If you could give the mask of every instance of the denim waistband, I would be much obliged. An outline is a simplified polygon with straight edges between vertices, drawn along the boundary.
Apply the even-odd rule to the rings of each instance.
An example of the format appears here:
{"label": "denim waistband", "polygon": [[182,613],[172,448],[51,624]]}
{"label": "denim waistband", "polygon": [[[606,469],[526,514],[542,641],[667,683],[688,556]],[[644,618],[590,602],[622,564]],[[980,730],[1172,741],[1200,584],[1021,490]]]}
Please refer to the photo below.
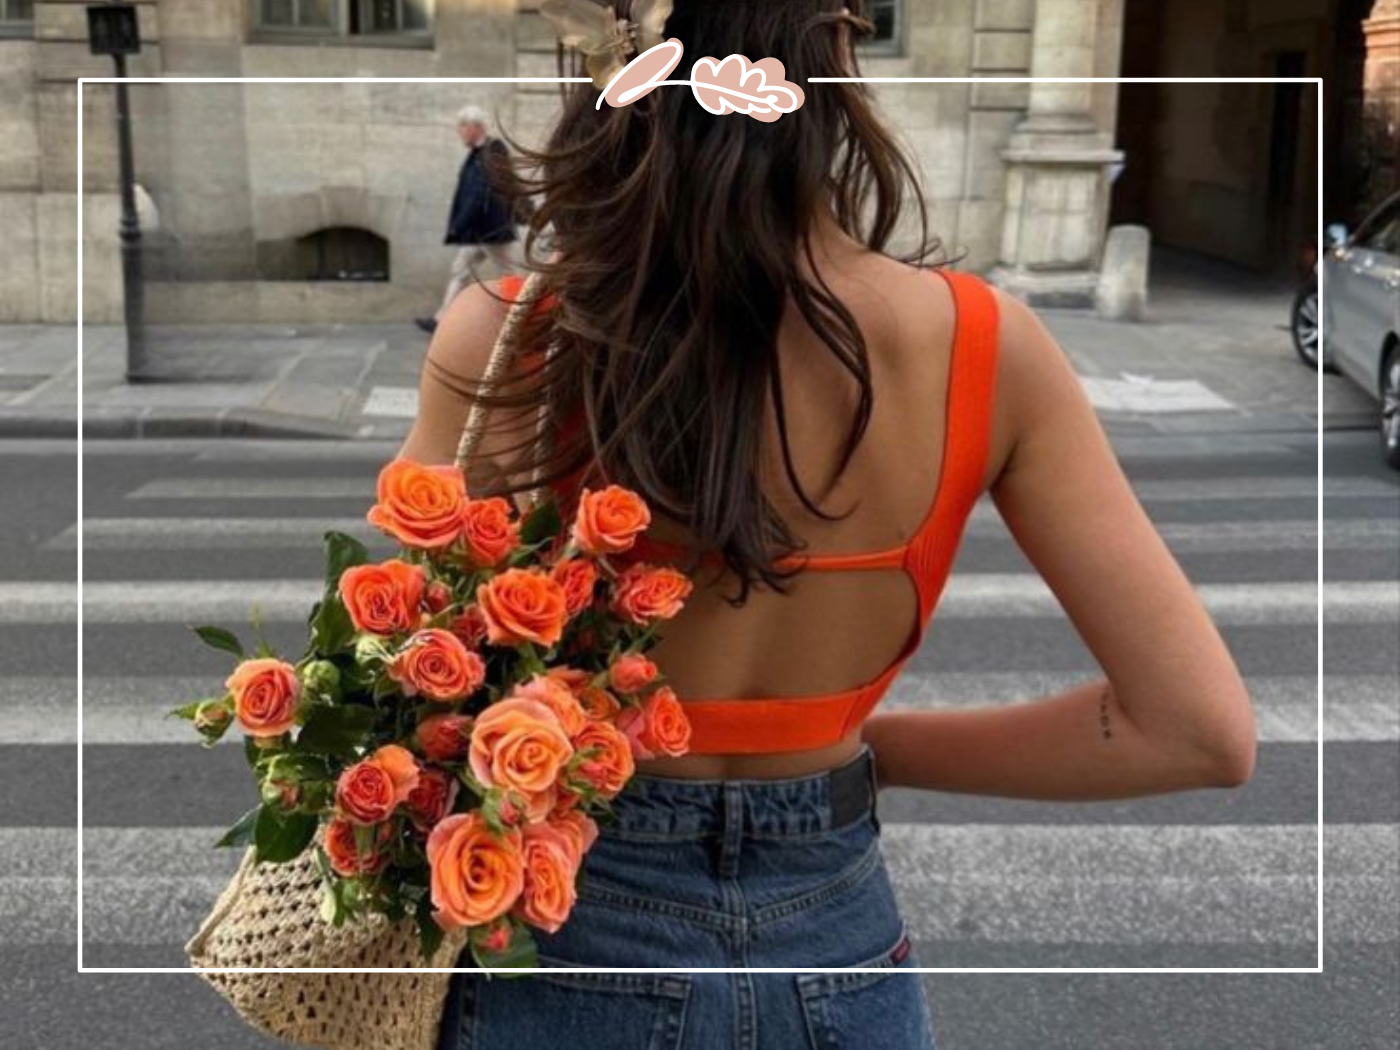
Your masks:
{"label": "denim waistband", "polygon": [[647,838],[689,839],[736,835],[757,838],[803,837],[837,829],[875,815],[876,787],[872,754],[867,746],[848,763],[828,771],[790,779],[699,780],[637,775],[613,802],[613,819],[604,828]]}

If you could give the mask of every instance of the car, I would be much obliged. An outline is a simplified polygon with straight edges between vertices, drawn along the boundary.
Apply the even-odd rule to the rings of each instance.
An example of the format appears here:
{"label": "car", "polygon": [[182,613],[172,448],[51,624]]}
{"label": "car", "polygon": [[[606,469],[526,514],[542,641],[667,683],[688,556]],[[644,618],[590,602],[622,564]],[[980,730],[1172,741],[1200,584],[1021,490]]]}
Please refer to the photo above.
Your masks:
{"label": "car", "polygon": [[[1314,370],[1319,367],[1318,352],[1320,330],[1318,312],[1318,282],[1315,264],[1309,275],[1294,297],[1290,317],[1290,326],[1295,350],[1304,363]],[[1336,371],[1335,367],[1328,362],[1323,364],[1324,371]]]}
{"label": "car", "polygon": [[[1382,454],[1389,466],[1400,471],[1400,193],[1395,194],[1370,213],[1353,234],[1340,224],[1327,227],[1327,248],[1321,260],[1323,291],[1318,362],[1325,369],[1342,373],[1380,403],[1379,424]],[[1306,325],[1300,333],[1295,321],[1295,341],[1306,336]],[[1306,307],[1294,311],[1306,320]]]}

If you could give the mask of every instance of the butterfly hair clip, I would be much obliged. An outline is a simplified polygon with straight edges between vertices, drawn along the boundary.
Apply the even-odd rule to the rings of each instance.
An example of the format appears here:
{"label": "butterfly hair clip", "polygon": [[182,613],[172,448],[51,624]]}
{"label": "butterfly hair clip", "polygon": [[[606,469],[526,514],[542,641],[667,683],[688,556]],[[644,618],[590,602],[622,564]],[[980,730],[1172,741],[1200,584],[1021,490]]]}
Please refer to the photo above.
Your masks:
{"label": "butterfly hair clip", "polygon": [[752,63],[742,54],[731,54],[722,61],[703,56],[692,65],[690,80],[665,80],[681,61],[684,46],[677,38],[664,38],[664,25],[672,10],[672,0],[633,0],[630,19],[620,18],[610,2],[599,3],[594,0],[544,0],[538,10],[554,26],[561,45],[579,50],[591,80],[601,93],[595,105],[627,106],[658,86],[689,85],[699,103],[712,114],[741,113],[769,123],[800,107],[806,99],[801,88],[786,79],[782,61],[769,57]]}

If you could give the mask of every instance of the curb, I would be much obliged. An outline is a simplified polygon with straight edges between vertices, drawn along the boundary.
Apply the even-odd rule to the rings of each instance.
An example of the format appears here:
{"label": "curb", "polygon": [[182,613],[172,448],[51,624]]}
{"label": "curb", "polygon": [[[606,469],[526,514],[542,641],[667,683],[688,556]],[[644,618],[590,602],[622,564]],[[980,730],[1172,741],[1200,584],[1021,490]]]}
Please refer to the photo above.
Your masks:
{"label": "curb", "polygon": [[[350,424],[257,412],[229,411],[214,415],[144,412],[84,416],[83,439],[202,438],[266,438],[336,440],[390,440],[401,437],[396,428],[368,423]],[[0,438],[37,438],[78,439],[77,417],[17,413],[0,411]]]}

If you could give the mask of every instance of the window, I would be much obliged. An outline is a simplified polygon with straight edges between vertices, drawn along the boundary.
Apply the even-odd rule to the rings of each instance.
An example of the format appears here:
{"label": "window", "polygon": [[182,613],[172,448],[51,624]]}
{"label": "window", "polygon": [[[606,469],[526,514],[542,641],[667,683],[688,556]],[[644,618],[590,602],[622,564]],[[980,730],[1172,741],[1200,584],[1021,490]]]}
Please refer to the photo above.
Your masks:
{"label": "window", "polygon": [[0,0],[0,36],[13,35],[31,35],[33,27],[33,0]]}
{"label": "window", "polygon": [[316,34],[327,37],[349,38],[405,35],[424,36],[430,29],[432,0],[257,0],[257,28],[277,32]]}
{"label": "window", "polygon": [[899,0],[870,0],[869,13],[865,16],[875,23],[875,35],[870,37],[868,43],[883,43],[883,45],[899,45],[899,25],[900,5]]}
{"label": "window", "polygon": [[903,7],[902,0],[867,0],[863,5],[863,15],[875,24],[875,31],[873,35],[862,39],[858,45],[861,51],[878,54],[899,54],[902,50],[902,21]]}
{"label": "window", "polygon": [[389,277],[389,246],[385,239],[369,231],[352,227],[331,227],[297,239],[289,263],[289,273],[268,275],[277,278],[308,281],[387,281]]}
{"label": "window", "polygon": [[1357,234],[1356,241],[1358,246],[1371,251],[1389,254],[1400,254],[1400,200],[1396,200],[1387,207],[1383,208],[1372,217]]}

